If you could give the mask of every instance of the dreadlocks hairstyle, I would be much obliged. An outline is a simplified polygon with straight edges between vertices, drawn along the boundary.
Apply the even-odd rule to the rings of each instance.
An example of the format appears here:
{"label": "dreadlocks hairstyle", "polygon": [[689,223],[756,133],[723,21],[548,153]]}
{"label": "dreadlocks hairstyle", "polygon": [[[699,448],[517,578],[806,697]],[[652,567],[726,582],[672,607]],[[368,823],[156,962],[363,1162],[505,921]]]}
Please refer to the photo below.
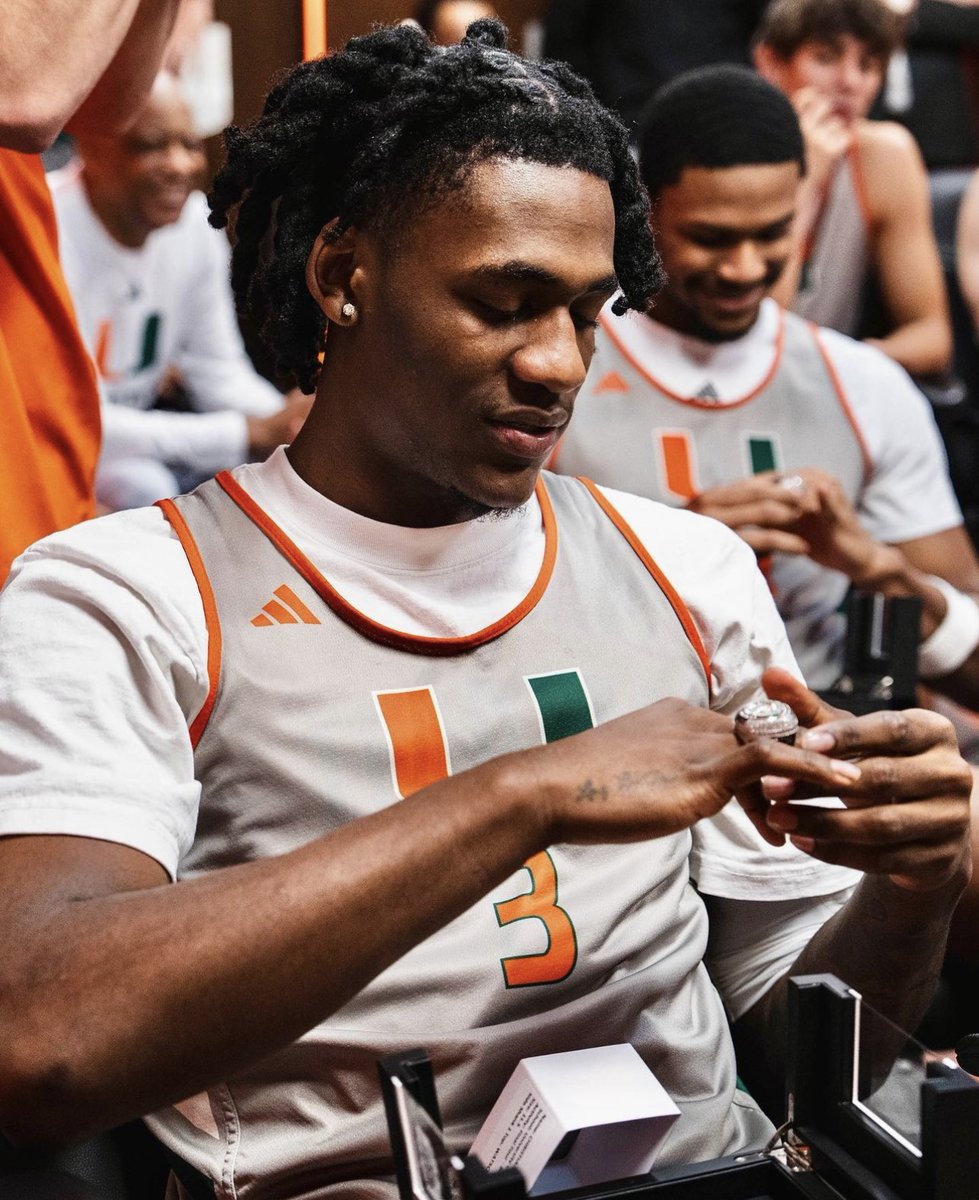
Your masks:
{"label": "dreadlocks hairstyle", "polygon": [[848,35],[865,44],[872,55],[885,64],[900,42],[901,18],[881,0],[773,0],[766,9],[753,39],[755,45],[767,45],[783,62],[791,59],[799,48],[807,43],[833,44]]}
{"label": "dreadlocks hairstyle", "polygon": [[269,93],[262,116],[248,128],[229,127],[225,135],[227,160],[210,193],[211,224],[223,228],[237,206],[231,278],[239,310],[253,321],[283,374],[293,376],[305,392],[314,390],[325,338],[323,314],[306,289],[305,266],[316,237],[330,221],[334,239],[353,225],[398,239],[414,217],[461,189],[477,165],[491,158],[514,158],[588,172],[609,182],[616,219],[614,262],[621,291],[614,310],[645,309],[661,283],[661,269],[648,226],[648,202],[621,123],[597,102],[588,84],[558,62],[529,62],[505,50],[506,28],[494,18],[473,22],[460,46],[437,47],[417,27],[385,27],[350,41],[342,52],[296,66]]}
{"label": "dreadlocks hairstyle", "polygon": [[660,89],[644,112],[639,131],[640,171],[650,194],[656,200],[663,188],[677,183],[686,167],[721,168],[736,166],[798,162],[801,175],[805,169],[805,148],[799,122],[792,104],[780,90],[746,67],[718,64],[686,72]]}

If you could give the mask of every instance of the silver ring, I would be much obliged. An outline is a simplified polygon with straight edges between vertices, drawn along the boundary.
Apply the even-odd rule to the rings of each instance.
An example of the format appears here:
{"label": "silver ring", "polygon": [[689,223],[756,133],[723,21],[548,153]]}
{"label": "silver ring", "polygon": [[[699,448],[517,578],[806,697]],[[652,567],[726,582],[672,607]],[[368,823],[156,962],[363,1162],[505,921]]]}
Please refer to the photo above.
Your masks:
{"label": "silver ring", "polygon": [[798,494],[804,492],[806,488],[806,482],[804,478],[798,474],[786,475],[779,475],[775,476],[775,481],[780,488]]}

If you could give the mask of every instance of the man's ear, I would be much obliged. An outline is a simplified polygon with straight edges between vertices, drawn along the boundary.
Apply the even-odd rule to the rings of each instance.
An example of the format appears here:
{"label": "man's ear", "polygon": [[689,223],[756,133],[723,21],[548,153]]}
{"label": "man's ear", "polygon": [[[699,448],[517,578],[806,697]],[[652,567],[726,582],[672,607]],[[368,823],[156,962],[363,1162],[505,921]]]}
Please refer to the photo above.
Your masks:
{"label": "man's ear", "polygon": [[324,227],[317,236],[307,261],[306,278],[308,290],[328,320],[339,325],[352,325],[357,319],[357,297],[360,275],[358,244],[362,235],[356,227],[348,227],[339,237],[335,237],[336,218]]}
{"label": "man's ear", "polygon": [[754,65],[759,74],[769,82],[779,85],[779,81],[784,62],[775,52],[772,47],[764,43],[758,43],[753,47],[752,54]]}

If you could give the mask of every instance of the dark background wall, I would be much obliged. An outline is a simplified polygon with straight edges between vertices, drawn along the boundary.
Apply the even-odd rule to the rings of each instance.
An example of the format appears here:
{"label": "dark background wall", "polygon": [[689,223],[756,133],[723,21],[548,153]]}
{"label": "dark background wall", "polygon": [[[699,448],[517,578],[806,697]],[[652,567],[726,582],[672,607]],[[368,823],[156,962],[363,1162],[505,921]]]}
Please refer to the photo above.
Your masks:
{"label": "dark background wall", "polygon": [[[216,0],[216,16],[232,28],[236,124],[258,115],[271,80],[278,71],[298,61],[302,52],[302,0]],[[352,36],[368,31],[374,22],[391,22],[412,14],[414,0],[327,0],[328,34],[331,47],[341,46]],[[549,0],[496,0],[496,7],[512,31],[514,48],[521,48],[525,22],[542,17]]]}
{"label": "dark background wall", "polygon": [[[410,0],[408,5],[397,0],[328,0],[329,34],[331,45],[342,45],[349,37],[366,31],[373,21],[391,22],[413,14]],[[541,15],[547,6],[547,0],[494,0],[494,6],[513,32],[515,47],[519,44],[522,27],[527,20]]]}

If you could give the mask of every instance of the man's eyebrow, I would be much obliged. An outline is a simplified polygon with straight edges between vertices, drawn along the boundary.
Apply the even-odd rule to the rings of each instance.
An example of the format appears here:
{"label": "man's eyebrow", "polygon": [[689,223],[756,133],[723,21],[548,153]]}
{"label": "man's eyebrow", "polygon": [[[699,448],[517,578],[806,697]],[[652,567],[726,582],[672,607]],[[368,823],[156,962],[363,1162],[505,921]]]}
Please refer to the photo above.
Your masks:
{"label": "man's eyebrow", "polygon": [[791,224],[795,214],[791,212],[763,225],[747,227],[728,225],[694,220],[682,226],[684,232],[689,235],[705,234],[727,236],[746,237],[782,227]]}
{"label": "man's eyebrow", "polygon": [[[522,283],[533,282],[549,286],[567,286],[567,281],[548,270],[537,265],[518,260],[497,264],[488,264],[477,267],[472,273],[474,277],[491,281],[516,282]],[[581,289],[582,293],[611,292],[618,288],[618,279],[614,272],[587,284]]]}

